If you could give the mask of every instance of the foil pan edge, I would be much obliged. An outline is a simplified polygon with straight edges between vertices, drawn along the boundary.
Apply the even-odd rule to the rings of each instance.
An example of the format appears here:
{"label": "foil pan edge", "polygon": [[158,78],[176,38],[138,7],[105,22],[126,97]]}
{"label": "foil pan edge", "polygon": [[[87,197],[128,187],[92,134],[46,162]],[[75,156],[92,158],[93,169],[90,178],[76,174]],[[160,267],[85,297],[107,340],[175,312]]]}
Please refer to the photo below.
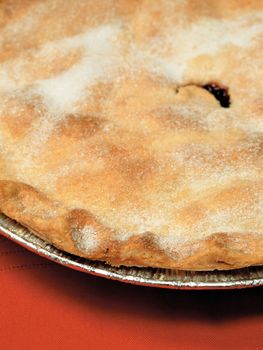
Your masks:
{"label": "foil pan edge", "polygon": [[256,266],[237,270],[225,271],[197,272],[162,269],[130,267],[113,267],[102,262],[89,260],[66,253],[45,242],[36,236],[30,231],[13,220],[0,213],[0,233],[10,239],[31,251],[52,261],[73,269],[98,276],[123,282],[139,285],[162,288],[195,290],[198,289],[232,289],[254,287],[263,285],[263,266]]}

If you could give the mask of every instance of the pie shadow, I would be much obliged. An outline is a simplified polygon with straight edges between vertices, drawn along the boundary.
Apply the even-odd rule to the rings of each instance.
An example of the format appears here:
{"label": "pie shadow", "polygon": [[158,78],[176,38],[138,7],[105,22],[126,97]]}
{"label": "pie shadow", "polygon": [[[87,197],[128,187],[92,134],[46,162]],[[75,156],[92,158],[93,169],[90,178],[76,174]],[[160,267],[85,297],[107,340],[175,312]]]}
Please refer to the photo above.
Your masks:
{"label": "pie shadow", "polygon": [[114,309],[114,313],[136,315],[146,318],[155,318],[169,320],[201,320],[218,323],[247,317],[263,315],[263,308],[262,287],[245,289],[225,290],[178,290],[139,286],[124,283],[90,275],[85,273],[73,270],[66,267],[51,263],[49,268],[41,270],[41,278],[39,278],[39,269],[35,276],[30,276],[36,279],[35,283],[44,283],[46,287],[51,286],[57,293],[65,298],[69,298],[71,303],[81,304],[82,308],[88,308],[93,307],[97,309],[102,309],[104,313],[111,313]]}
{"label": "pie shadow", "polygon": [[[262,293],[263,287],[229,290],[184,290],[166,289],[133,285],[111,280],[91,275],[68,268],[55,263],[26,250],[20,246],[19,250],[26,258],[27,263],[39,268],[25,269],[23,272],[29,279],[33,283],[43,290],[53,290],[55,294],[69,300],[71,305],[81,306],[83,310],[93,308],[111,314],[113,309],[115,314],[126,314],[140,316],[146,319],[151,318],[170,320],[200,320],[218,324],[226,321],[255,316],[263,316],[263,302]],[[18,249],[16,245],[4,239],[8,245],[5,249],[14,250]],[[18,256],[17,265],[21,265],[21,256]],[[12,255],[12,261],[16,257]]]}

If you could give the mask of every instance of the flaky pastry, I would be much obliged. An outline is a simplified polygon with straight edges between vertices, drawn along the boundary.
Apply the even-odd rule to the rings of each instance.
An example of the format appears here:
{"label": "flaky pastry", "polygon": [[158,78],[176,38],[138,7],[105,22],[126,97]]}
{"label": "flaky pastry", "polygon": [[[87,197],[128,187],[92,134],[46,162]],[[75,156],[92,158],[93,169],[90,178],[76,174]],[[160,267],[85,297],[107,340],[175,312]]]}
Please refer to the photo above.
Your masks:
{"label": "flaky pastry", "polygon": [[63,250],[87,258],[105,261],[113,265],[130,265],[192,270],[230,269],[263,264],[263,8],[263,1],[229,0],[194,1],[190,0],[35,0],[1,0],[0,8],[0,211],[30,229],[43,239]]}

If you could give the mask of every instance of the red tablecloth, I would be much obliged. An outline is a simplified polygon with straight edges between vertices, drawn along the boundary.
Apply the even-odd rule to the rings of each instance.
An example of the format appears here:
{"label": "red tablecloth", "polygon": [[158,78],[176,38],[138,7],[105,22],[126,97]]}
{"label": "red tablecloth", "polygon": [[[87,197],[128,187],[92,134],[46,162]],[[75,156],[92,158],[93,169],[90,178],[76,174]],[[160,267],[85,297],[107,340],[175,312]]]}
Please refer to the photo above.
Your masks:
{"label": "red tablecloth", "polygon": [[13,349],[128,349],[174,349],[178,350],[195,349],[249,349],[256,350],[263,349],[263,288],[229,291],[186,291],[166,290],[128,285],[84,274],[52,263],[22,248],[0,236],[0,279],[1,283],[0,320],[0,348],[4,350]]}

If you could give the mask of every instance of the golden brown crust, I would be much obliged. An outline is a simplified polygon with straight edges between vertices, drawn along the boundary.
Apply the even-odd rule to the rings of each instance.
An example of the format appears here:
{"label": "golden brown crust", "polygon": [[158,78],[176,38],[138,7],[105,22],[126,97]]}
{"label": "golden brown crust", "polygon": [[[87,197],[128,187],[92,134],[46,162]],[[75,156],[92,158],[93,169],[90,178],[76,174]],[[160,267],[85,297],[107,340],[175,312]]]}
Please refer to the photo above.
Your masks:
{"label": "golden brown crust", "polygon": [[[104,226],[85,210],[73,210],[69,211],[63,208],[57,203],[53,203],[43,195],[27,185],[17,183],[0,181],[0,210],[10,217],[14,219],[30,229],[42,238],[59,248],[67,251],[73,254],[94,259],[105,261],[113,265],[155,266],[165,268],[193,270],[233,269],[263,263],[262,254],[263,238],[252,234],[237,234],[215,233],[206,239],[181,246],[175,257],[170,257],[156,245],[152,234],[148,232],[142,235],[133,236],[122,242],[117,239],[114,231]],[[85,253],[78,235],[86,225],[95,229],[99,244],[93,252]],[[188,254],[182,254],[185,250]]]}
{"label": "golden brown crust", "polygon": [[[263,129],[262,116],[263,68],[262,63],[263,1],[252,2],[232,0],[206,1],[133,0],[63,1],[29,1],[0,1],[0,166],[0,211],[36,232],[39,236],[61,249],[80,256],[102,260],[114,265],[134,265],[196,270],[229,269],[263,263]],[[214,83],[227,87],[231,101],[230,108],[223,108],[215,97],[202,86]]]}

